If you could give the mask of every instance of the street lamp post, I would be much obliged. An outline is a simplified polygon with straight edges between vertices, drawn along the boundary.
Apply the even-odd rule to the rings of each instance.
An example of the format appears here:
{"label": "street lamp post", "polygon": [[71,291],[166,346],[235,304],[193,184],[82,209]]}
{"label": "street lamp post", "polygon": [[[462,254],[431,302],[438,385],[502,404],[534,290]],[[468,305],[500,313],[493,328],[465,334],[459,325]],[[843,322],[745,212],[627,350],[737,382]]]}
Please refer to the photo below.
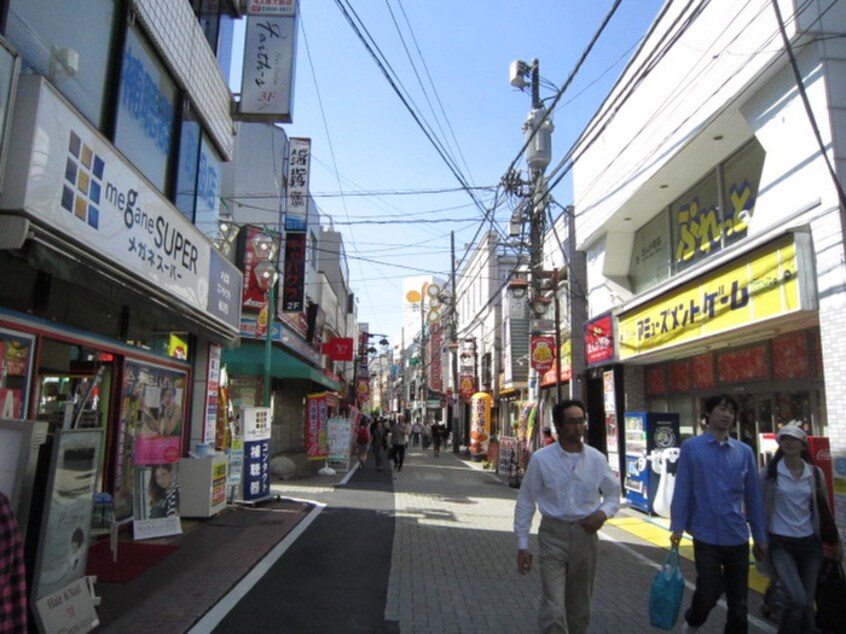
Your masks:
{"label": "street lamp post", "polygon": [[252,247],[258,263],[254,269],[257,285],[265,294],[266,301],[265,308],[267,312],[265,323],[266,327],[263,374],[263,407],[270,407],[270,391],[272,347],[272,332],[275,319],[276,306],[275,287],[278,277],[278,271],[275,259],[277,251],[277,244],[276,239],[265,233],[260,233],[252,239]]}

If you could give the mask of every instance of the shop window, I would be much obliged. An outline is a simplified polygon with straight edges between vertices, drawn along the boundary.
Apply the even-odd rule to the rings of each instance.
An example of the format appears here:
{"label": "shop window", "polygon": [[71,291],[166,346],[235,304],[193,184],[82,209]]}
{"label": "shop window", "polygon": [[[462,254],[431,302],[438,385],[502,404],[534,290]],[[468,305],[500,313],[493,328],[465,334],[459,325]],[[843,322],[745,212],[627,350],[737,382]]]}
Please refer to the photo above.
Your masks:
{"label": "shop window", "polygon": [[769,366],[766,343],[746,348],[719,353],[717,359],[717,371],[718,381],[723,384],[740,383],[746,381],[754,381],[765,380],[769,378]]}
{"label": "shop window", "polygon": [[131,26],[127,31],[121,71],[114,144],[161,192],[167,193],[169,189],[169,165],[174,146],[174,133],[177,108],[178,90],[175,83],[137,26]]}
{"label": "shop window", "polygon": [[755,138],[723,164],[722,220],[724,244],[729,245],[742,239],[747,235],[748,224],[754,214],[756,199],[765,156],[764,148]]}
{"label": "shop window", "polygon": [[232,58],[234,31],[234,20],[238,15],[235,5],[235,0],[191,0],[192,7],[205,36],[211,48],[215,52],[224,77],[229,77]]}
{"label": "shop window", "polygon": [[712,172],[672,204],[670,213],[671,223],[672,250],[671,255],[676,271],[682,271],[703,260],[721,248],[721,225],[716,172]]}
{"label": "shop window", "polygon": [[29,402],[30,382],[34,344],[34,338],[28,335],[5,329],[0,329],[0,418],[17,419],[22,419],[26,417],[26,406]]}
{"label": "shop window", "polygon": [[775,416],[775,432],[789,422],[798,422],[808,434],[812,435],[812,419],[811,414],[812,410],[811,403],[810,392],[805,390],[788,393],[776,393],[775,398],[776,407]]}
{"label": "shop window", "polygon": [[207,135],[203,134],[201,138],[197,183],[196,209],[194,222],[198,229],[211,240],[217,237],[219,227],[220,211],[221,175],[223,162],[219,154],[214,148]]}
{"label": "shop window", "polygon": [[482,383],[482,389],[488,390],[492,389],[492,357],[490,353],[485,353],[482,357],[481,379]]}
{"label": "shop window", "polygon": [[646,368],[646,391],[647,395],[661,395],[666,393],[665,366],[661,365],[655,365]]}
{"label": "shop window", "polygon": [[636,293],[641,293],[655,286],[673,274],[686,270],[732,244],[746,237],[749,223],[753,215],[765,154],[759,142],[755,138],[724,162],[716,166],[683,195],[671,203],[668,209],[660,212],[638,230],[635,235],[629,273],[630,288]]}
{"label": "shop window", "polygon": [[670,245],[668,235],[668,213],[666,210],[659,213],[651,220],[637,230],[634,239],[632,257],[630,268],[630,279],[633,292],[638,293],[655,286],[670,276]]}
{"label": "shop window", "polygon": [[175,201],[175,205],[179,210],[190,222],[194,224],[196,206],[201,134],[201,127],[194,114],[190,101],[185,100],[182,117],[182,124],[180,134],[180,144]]}
{"label": "shop window", "polygon": [[772,353],[773,379],[780,380],[807,379],[810,375],[810,364],[811,360],[809,352],[807,332],[803,332],[792,333],[774,338],[771,343],[772,347]]}
{"label": "shop window", "polygon": [[701,432],[699,413],[694,409],[695,400],[687,396],[674,396],[669,399],[666,411],[679,414],[680,428],[680,435],[683,440]]}
{"label": "shop window", "polygon": [[212,241],[219,237],[220,199],[222,160],[193,114],[190,104],[186,101],[183,113],[180,138],[179,161],[175,202],[176,206],[188,220]]}
{"label": "shop window", "polygon": [[690,360],[683,360],[671,363],[668,367],[670,392],[686,392],[690,390],[691,384],[691,365]]}
{"label": "shop window", "polygon": [[23,57],[22,71],[43,75],[96,127],[102,130],[104,126],[106,106],[112,86],[108,80],[112,55],[112,46],[118,14],[118,0],[88,0],[84,2],[57,2],[53,0],[10,0],[5,35]]}
{"label": "shop window", "polygon": [[36,419],[48,422],[51,430],[75,428],[104,428],[109,409],[108,400],[112,378],[113,357],[93,349],[44,338],[39,359],[39,377]]}
{"label": "shop window", "polygon": [[692,381],[694,389],[709,389],[713,388],[715,384],[714,365],[714,357],[713,353],[706,353],[697,356],[692,359],[693,372]]}

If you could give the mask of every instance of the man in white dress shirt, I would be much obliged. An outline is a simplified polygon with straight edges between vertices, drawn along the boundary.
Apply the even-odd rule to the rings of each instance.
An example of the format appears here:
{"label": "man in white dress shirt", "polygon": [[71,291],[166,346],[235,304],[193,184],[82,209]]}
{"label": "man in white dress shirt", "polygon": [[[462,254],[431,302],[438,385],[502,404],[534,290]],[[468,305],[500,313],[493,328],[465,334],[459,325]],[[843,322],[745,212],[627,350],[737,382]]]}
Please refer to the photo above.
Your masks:
{"label": "man in white dress shirt", "polygon": [[528,548],[530,528],[536,508],[540,511],[542,518],[538,534],[540,568],[542,591],[538,617],[539,631],[581,634],[587,631],[590,618],[590,601],[594,582],[598,552],[598,529],[619,510],[621,490],[620,484],[602,453],[582,442],[586,427],[585,408],[579,400],[564,400],[555,406],[552,413],[559,441],[533,453],[521,485],[515,509],[514,526],[518,541],[517,567],[520,574],[529,574],[534,559]]}

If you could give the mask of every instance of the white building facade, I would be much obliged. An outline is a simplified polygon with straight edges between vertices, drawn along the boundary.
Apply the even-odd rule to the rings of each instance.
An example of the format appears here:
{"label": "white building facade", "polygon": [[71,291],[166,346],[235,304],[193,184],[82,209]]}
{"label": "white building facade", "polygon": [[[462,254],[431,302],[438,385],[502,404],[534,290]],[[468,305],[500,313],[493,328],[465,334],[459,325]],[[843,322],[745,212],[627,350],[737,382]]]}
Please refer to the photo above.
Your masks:
{"label": "white building facade", "polygon": [[[768,436],[789,421],[799,421],[811,435],[829,438],[835,478],[846,476],[846,397],[841,378],[846,359],[846,267],[844,263],[843,189],[846,113],[846,7],[841,3],[778,1],[778,13],[769,0],[740,3],[718,0],[689,7],[667,1],[641,47],[577,145],[574,178],[575,228],[578,248],[586,253],[588,311],[585,338],[589,403],[593,419],[612,423],[611,434],[625,411],[679,412],[682,437],[700,432],[701,400],[717,392],[732,393],[741,403],[736,434],[755,448],[763,460],[772,447]],[[846,496],[835,494],[839,525],[846,521]],[[609,441],[609,450],[623,451],[621,435]]]}

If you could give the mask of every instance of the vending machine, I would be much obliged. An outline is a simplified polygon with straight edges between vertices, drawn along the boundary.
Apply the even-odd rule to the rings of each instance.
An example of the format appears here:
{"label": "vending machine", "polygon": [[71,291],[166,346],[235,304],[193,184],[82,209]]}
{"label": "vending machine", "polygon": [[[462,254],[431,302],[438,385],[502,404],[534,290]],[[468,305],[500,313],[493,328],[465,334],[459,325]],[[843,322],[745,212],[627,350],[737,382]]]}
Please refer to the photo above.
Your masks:
{"label": "vending machine", "polygon": [[657,513],[668,517],[669,501],[672,494],[671,481],[674,482],[674,466],[678,456],[678,449],[680,445],[679,424],[679,415],[674,413],[644,412],[628,412],[624,414],[625,444],[625,463],[624,486],[625,494],[631,505],[635,508],[649,514]]}

